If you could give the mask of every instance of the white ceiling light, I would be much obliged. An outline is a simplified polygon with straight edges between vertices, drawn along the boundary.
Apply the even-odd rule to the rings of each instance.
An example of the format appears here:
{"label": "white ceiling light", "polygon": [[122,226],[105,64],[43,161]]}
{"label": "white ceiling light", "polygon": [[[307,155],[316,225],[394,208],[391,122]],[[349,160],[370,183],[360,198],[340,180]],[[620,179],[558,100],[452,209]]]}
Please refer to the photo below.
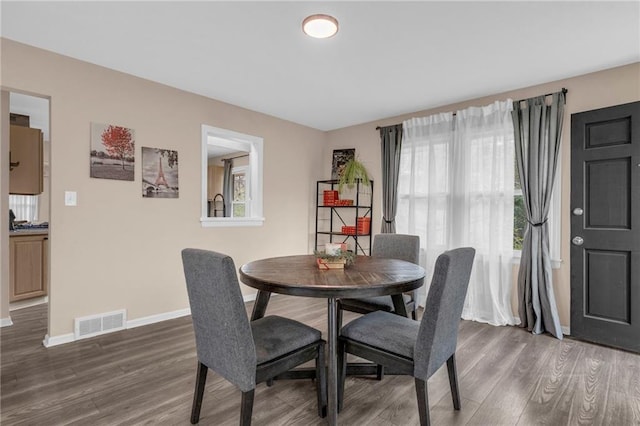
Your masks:
{"label": "white ceiling light", "polygon": [[303,32],[308,35],[315,38],[328,38],[334,36],[338,31],[338,22],[334,17],[323,14],[316,14],[306,17],[302,24]]}

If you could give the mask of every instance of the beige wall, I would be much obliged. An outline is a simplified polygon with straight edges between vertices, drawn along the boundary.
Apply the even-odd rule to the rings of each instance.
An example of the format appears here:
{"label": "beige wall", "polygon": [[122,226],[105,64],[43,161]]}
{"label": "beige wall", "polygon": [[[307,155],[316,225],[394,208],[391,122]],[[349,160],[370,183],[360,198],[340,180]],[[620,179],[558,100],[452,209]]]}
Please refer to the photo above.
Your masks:
{"label": "beige wall", "polygon": [[376,184],[373,218],[373,232],[379,232],[381,215],[380,204],[381,197],[380,142],[376,126],[384,126],[399,123],[409,118],[425,116],[440,112],[453,111],[471,106],[483,106],[498,100],[527,98],[557,91],[564,87],[568,89],[562,144],[562,218],[561,267],[554,271],[554,287],[562,326],[568,327],[570,318],[569,212],[570,180],[570,130],[571,114],[594,109],[640,100],[640,62],[625,66],[549,83],[516,90],[404,115],[332,131],[328,135],[329,144],[326,148],[324,156],[325,162],[324,170],[330,169],[331,153],[333,149],[348,148],[356,148],[356,154],[369,169]]}
{"label": "beige wall", "polygon": [[[570,117],[571,113],[640,100],[640,63],[368,123],[325,133],[237,107],[10,41],[2,38],[1,87],[51,97],[51,210],[51,267],[50,336],[57,336],[72,332],[73,318],[125,308],[131,320],[187,308],[187,302],[179,255],[181,249],[188,246],[224,251],[233,257],[238,265],[260,257],[306,252],[312,249],[314,228],[313,215],[315,180],[330,177],[332,149],[354,147],[376,182],[373,230],[380,228],[380,152],[377,126],[398,123],[407,118],[491,103],[497,99],[520,99],[568,88],[562,152],[562,266],[554,274],[554,283],[562,325],[569,326],[569,227]],[[258,228],[201,228],[199,223],[201,187],[200,177],[201,129],[202,123],[265,138],[264,173],[265,225]],[[89,126],[92,121],[122,125],[136,129],[136,166],[134,183],[88,178]],[[180,157],[180,198],[176,200],[141,198],[140,151],[141,145],[178,150]],[[4,228],[0,227],[2,263],[2,318],[6,317],[6,248],[8,241]],[[64,207],[63,202],[65,190],[78,191],[78,207]],[[3,161],[0,187],[3,201],[8,190],[6,166]],[[324,155],[324,163],[313,161]],[[5,147],[3,137],[2,154],[4,159]],[[245,295],[253,290],[244,287]],[[6,217],[3,207],[0,218]]]}
{"label": "beige wall", "polygon": [[[185,247],[197,247],[222,251],[232,256],[237,265],[262,257],[308,252],[311,235],[315,180],[322,177],[317,158],[322,154],[326,133],[275,118],[7,40],[2,38],[2,87],[51,97],[51,120],[50,208],[51,285],[49,335],[54,337],[73,332],[73,318],[125,308],[130,320],[188,308],[179,250]],[[199,223],[201,204],[201,127],[202,123],[264,138],[264,226],[247,228],[202,228]],[[136,129],[135,182],[89,178],[89,139],[91,122],[112,123]],[[179,151],[180,193],[178,199],[146,199],[141,196],[141,146],[172,149]],[[64,207],[64,191],[78,191],[78,207]]]}

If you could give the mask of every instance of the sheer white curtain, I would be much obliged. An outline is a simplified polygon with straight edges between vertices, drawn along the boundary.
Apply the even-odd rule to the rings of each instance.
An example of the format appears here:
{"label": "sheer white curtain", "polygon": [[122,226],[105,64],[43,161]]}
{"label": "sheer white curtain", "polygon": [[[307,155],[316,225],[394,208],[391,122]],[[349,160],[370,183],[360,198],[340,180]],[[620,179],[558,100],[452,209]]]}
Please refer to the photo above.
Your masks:
{"label": "sheer white curtain", "polygon": [[[511,118],[512,102],[508,100],[483,107],[474,107],[456,112],[456,116],[443,114],[405,121],[398,192],[399,203],[397,218],[398,233],[419,234],[424,251],[423,266],[430,272],[438,255],[448,249],[469,245],[476,249],[476,257],[462,318],[498,325],[514,324],[518,322],[511,311],[511,261],[513,254],[513,219],[514,157],[513,126]],[[423,288],[418,301],[423,305],[428,289]]]}
{"label": "sheer white curtain", "polygon": [[16,220],[25,220],[31,222],[38,220],[38,196],[20,195],[9,195],[9,207],[14,213],[16,217]]}

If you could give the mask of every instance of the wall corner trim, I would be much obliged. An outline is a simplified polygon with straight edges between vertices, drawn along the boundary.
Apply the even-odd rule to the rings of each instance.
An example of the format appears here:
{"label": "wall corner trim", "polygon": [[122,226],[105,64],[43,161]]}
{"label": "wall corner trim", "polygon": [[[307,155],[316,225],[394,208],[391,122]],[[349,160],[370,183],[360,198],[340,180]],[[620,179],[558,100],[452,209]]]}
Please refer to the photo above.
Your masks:
{"label": "wall corner trim", "polygon": [[75,338],[74,333],[65,334],[51,337],[47,334],[43,341],[43,345],[47,348],[63,344],[74,342]]}
{"label": "wall corner trim", "polygon": [[10,316],[6,318],[0,318],[0,328],[10,326],[14,325],[13,324],[13,323]]}

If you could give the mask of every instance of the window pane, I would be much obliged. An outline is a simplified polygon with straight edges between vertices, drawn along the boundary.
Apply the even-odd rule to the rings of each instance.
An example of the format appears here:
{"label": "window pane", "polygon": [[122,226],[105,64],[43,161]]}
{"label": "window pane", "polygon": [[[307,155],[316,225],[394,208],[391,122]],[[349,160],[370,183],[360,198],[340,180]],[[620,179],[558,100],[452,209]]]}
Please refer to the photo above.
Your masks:
{"label": "window pane", "polygon": [[14,213],[16,217],[16,220],[24,220],[30,222],[38,220],[38,196],[22,195],[17,195],[9,194],[9,207]]}
{"label": "window pane", "polygon": [[245,217],[245,204],[243,203],[234,203],[233,206],[233,217]]}
{"label": "window pane", "polygon": [[[245,173],[233,174],[233,202],[245,202],[245,190],[246,184]],[[244,206],[243,209],[244,212]]]}
{"label": "window pane", "polygon": [[514,171],[515,169],[514,178],[515,182],[514,183],[514,188],[517,190],[521,190],[522,188],[520,179],[519,172],[517,164],[517,158],[516,160],[514,156]]}

